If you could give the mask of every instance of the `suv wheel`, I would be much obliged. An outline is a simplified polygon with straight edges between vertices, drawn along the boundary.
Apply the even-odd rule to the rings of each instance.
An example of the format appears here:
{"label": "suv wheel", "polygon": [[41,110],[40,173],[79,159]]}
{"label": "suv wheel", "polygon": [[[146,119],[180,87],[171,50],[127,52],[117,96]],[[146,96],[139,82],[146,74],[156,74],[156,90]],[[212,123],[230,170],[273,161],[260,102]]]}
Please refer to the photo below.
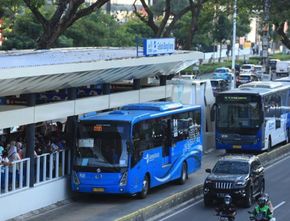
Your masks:
{"label": "suv wheel", "polygon": [[206,207],[210,207],[212,204],[212,200],[208,197],[204,196],[204,206]]}
{"label": "suv wheel", "polygon": [[260,192],[261,194],[265,192],[265,183],[264,179],[261,183]]}
{"label": "suv wheel", "polygon": [[246,208],[250,208],[252,206],[253,194],[251,186],[249,185],[246,191],[246,195],[244,205]]}

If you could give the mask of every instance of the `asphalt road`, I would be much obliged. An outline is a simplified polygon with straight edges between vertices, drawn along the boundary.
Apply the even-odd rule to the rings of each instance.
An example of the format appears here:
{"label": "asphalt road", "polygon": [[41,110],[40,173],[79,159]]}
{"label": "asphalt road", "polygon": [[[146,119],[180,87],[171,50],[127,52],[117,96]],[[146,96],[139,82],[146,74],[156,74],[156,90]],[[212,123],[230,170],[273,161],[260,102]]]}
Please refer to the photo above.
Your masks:
{"label": "asphalt road", "polygon": [[123,196],[113,196],[107,195],[103,196],[93,195],[79,195],[66,203],[55,204],[46,211],[41,210],[30,213],[20,217],[16,220],[43,221],[43,220],[58,221],[62,221],[66,220],[73,221],[110,221],[128,214],[157,202],[169,196],[187,189],[195,185],[202,184],[206,176],[205,168],[211,168],[219,157],[224,154],[224,151],[218,151],[216,150],[208,154],[204,155],[202,162],[202,168],[197,172],[190,175],[188,181],[183,185],[177,185],[174,183],[170,183],[157,188],[152,189],[152,190],[145,200],[140,200],[133,198],[135,197]]}
{"label": "asphalt road", "polygon": [[[290,160],[290,156],[289,156],[277,162],[266,168],[265,174],[266,186],[266,192],[269,193],[272,202],[275,209],[274,214],[277,221],[281,220],[282,221],[290,220],[290,212],[289,208],[290,204],[290,172],[289,168]],[[205,208],[203,205],[203,201],[202,199],[196,202],[190,202],[186,203],[178,208],[173,209],[167,214],[161,217],[156,218],[152,220],[165,221],[174,221],[178,220],[187,221],[207,221],[218,220],[218,218],[215,214],[214,208]],[[247,211],[251,210],[255,207],[249,209],[243,208],[238,208],[236,219],[236,221],[244,221],[249,220],[249,216]]]}

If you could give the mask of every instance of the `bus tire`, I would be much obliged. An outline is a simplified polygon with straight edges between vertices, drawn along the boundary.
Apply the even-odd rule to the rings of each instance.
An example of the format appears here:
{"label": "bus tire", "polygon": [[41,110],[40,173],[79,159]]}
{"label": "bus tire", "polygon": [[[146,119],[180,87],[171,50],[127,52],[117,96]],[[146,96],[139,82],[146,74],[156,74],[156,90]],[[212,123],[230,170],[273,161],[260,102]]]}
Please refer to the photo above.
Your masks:
{"label": "bus tire", "polygon": [[183,185],[185,183],[188,176],[187,169],[187,164],[184,162],[183,161],[181,175],[179,179],[178,180],[178,184]]}
{"label": "bus tire", "polygon": [[287,132],[287,136],[286,143],[290,143],[290,129],[288,127]]}
{"label": "bus tire", "polygon": [[272,144],[271,137],[269,135],[268,142],[268,146],[267,151],[270,151],[272,148]]}
{"label": "bus tire", "polygon": [[146,174],[142,183],[142,189],[140,193],[138,194],[138,198],[141,199],[145,199],[147,197],[150,187],[150,183],[149,176]]}

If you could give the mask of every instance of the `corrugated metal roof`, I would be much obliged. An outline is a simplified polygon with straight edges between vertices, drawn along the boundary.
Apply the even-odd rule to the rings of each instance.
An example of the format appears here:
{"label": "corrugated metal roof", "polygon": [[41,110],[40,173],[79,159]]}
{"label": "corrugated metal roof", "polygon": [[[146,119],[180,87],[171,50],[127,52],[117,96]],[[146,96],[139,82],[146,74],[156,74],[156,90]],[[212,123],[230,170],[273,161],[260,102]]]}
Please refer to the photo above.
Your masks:
{"label": "corrugated metal roof", "polygon": [[122,80],[136,79],[153,76],[159,74],[167,75],[179,72],[194,63],[203,58],[203,53],[190,51],[177,51],[175,54],[150,57],[136,57],[136,49],[132,48],[74,48],[72,49],[57,49],[33,51],[13,51],[0,53],[0,96],[4,96],[40,92],[59,89],[104,83],[109,83]]}

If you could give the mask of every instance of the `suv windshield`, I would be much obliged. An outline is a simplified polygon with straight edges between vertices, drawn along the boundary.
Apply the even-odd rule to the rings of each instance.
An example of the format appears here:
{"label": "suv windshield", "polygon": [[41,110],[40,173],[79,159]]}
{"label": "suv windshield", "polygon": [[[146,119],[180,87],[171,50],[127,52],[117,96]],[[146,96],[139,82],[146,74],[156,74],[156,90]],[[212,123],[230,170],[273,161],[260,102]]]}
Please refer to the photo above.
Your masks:
{"label": "suv windshield", "polygon": [[249,165],[247,162],[231,161],[218,161],[214,168],[213,169],[213,173],[218,174],[248,174],[249,172]]}

